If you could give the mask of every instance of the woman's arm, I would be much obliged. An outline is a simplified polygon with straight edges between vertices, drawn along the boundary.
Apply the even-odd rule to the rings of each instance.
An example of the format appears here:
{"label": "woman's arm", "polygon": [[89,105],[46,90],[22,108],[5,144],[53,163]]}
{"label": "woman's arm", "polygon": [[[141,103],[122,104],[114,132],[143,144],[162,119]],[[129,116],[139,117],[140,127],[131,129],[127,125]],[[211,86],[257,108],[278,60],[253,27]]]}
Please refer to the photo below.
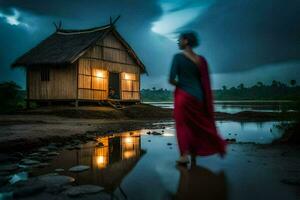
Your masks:
{"label": "woman's arm", "polygon": [[178,63],[176,58],[176,54],[173,58],[171,67],[169,77],[169,83],[175,86],[178,84],[178,80],[177,82],[176,77],[178,74]]}

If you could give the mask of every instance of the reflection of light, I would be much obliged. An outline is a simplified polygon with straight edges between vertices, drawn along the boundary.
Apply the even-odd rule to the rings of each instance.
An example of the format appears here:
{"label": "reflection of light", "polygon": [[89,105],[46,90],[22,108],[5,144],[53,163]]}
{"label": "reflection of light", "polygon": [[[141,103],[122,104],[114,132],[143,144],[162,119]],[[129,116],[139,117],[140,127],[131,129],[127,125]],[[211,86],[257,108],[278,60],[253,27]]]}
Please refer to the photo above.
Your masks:
{"label": "reflection of light", "polygon": [[126,141],[124,142],[128,144],[133,143],[133,138],[131,137],[126,137],[124,141]]}
{"label": "reflection of light", "polygon": [[127,159],[135,156],[135,152],[132,150],[126,150],[128,151],[124,151],[123,154],[124,158]]}
{"label": "reflection of light", "polygon": [[97,158],[97,164],[99,165],[104,164],[105,160],[104,156],[97,156],[96,160]]}

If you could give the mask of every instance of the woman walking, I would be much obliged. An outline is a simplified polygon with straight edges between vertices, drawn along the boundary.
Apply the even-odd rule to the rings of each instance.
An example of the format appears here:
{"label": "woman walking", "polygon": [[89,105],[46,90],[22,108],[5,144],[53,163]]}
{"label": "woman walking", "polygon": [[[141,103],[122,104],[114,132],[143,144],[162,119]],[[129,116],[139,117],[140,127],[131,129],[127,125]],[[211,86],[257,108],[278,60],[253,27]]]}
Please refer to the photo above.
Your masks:
{"label": "woman walking", "polygon": [[193,50],[193,48],[198,46],[198,40],[194,31],[180,34],[178,41],[179,48],[182,52],[174,55],[170,72],[169,81],[171,84],[176,86],[174,94],[174,112],[173,116],[175,120],[177,137],[178,144],[181,156],[177,161],[178,164],[186,164],[190,162],[188,155],[191,155],[193,161],[195,162],[195,155],[206,156],[218,153],[222,158],[226,152],[226,141],[221,138],[217,131],[214,115],[213,98],[210,81],[208,65],[204,57],[196,54]]}

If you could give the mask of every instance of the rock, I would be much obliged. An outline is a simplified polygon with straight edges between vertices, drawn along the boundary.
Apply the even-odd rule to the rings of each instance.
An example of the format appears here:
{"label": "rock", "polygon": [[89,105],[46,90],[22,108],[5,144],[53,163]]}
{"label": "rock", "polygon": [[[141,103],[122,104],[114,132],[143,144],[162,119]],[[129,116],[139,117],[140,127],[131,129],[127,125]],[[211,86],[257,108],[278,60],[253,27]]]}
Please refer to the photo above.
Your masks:
{"label": "rock", "polygon": [[52,174],[48,174],[40,176],[37,177],[38,180],[41,181],[47,185],[47,187],[60,187],[67,184],[74,182],[76,180],[73,177],[60,175],[56,175],[56,173]]}
{"label": "rock", "polygon": [[167,143],[168,146],[169,144],[169,146],[173,144],[171,143]]}
{"label": "rock", "polygon": [[155,135],[161,135],[163,134],[156,131],[154,131],[150,134]]}
{"label": "rock", "polygon": [[71,167],[69,170],[69,171],[74,172],[82,172],[87,170],[91,167],[84,165],[76,165],[78,166]]}
{"label": "rock", "polygon": [[36,152],[34,153],[32,153],[27,156],[36,157],[41,156],[41,154]]}
{"label": "rock", "polygon": [[46,148],[42,148],[44,147],[40,148],[39,147],[38,152],[46,153],[50,151]]}
{"label": "rock", "polygon": [[27,165],[35,165],[40,164],[40,161],[28,159],[22,159],[21,162],[22,164]]}
{"label": "rock", "polygon": [[148,140],[148,142],[151,142],[151,140]]}
{"label": "rock", "polygon": [[150,135],[151,133],[149,130],[146,134]]}
{"label": "rock", "polygon": [[66,171],[62,168],[58,168],[58,169],[53,170],[56,172],[62,172]]}
{"label": "rock", "polygon": [[16,184],[15,183],[15,187],[13,193],[14,198],[20,198],[29,196],[42,192],[46,187],[46,185],[42,182],[37,179],[33,178],[26,181],[21,181]]}
{"label": "rock", "polygon": [[24,181],[28,180],[28,172],[22,171],[24,172],[20,172],[10,176],[10,181],[9,179],[10,184],[14,184],[20,181]]}
{"label": "rock", "polygon": [[230,138],[232,139],[226,139],[226,141],[231,142],[236,142],[236,139],[234,138]]}
{"label": "rock", "polygon": [[49,166],[49,163],[41,163],[37,165],[37,167],[42,168]]}
{"label": "rock", "polygon": [[81,186],[76,186],[69,188],[66,192],[67,195],[71,197],[76,197],[81,195],[94,194],[102,191],[103,189],[102,187],[94,185],[79,185]]}
{"label": "rock", "polygon": [[1,165],[0,168],[0,172],[9,172],[14,171],[18,169],[19,169],[19,168],[17,164],[8,164],[4,165]]}
{"label": "rock", "polygon": [[47,153],[47,156],[58,156],[60,154],[57,152],[51,152]]}

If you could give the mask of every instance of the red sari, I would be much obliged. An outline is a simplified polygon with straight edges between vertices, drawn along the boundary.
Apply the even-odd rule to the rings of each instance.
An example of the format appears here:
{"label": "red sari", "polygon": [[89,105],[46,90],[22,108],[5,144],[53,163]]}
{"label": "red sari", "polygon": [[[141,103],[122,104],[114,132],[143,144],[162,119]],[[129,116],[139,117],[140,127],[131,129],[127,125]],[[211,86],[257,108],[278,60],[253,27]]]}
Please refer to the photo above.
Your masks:
{"label": "red sari", "polygon": [[226,151],[226,147],[227,143],[218,133],[215,122],[214,113],[213,98],[209,76],[208,65],[204,57],[199,56],[200,64],[198,64],[204,98],[203,102],[199,100],[185,91],[178,87],[176,87],[174,95],[175,99],[174,106],[174,112],[173,116],[176,123],[176,127],[177,137],[179,148],[181,155],[185,153],[192,153],[196,155],[204,156],[211,155],[217,153],[224,155]]}

